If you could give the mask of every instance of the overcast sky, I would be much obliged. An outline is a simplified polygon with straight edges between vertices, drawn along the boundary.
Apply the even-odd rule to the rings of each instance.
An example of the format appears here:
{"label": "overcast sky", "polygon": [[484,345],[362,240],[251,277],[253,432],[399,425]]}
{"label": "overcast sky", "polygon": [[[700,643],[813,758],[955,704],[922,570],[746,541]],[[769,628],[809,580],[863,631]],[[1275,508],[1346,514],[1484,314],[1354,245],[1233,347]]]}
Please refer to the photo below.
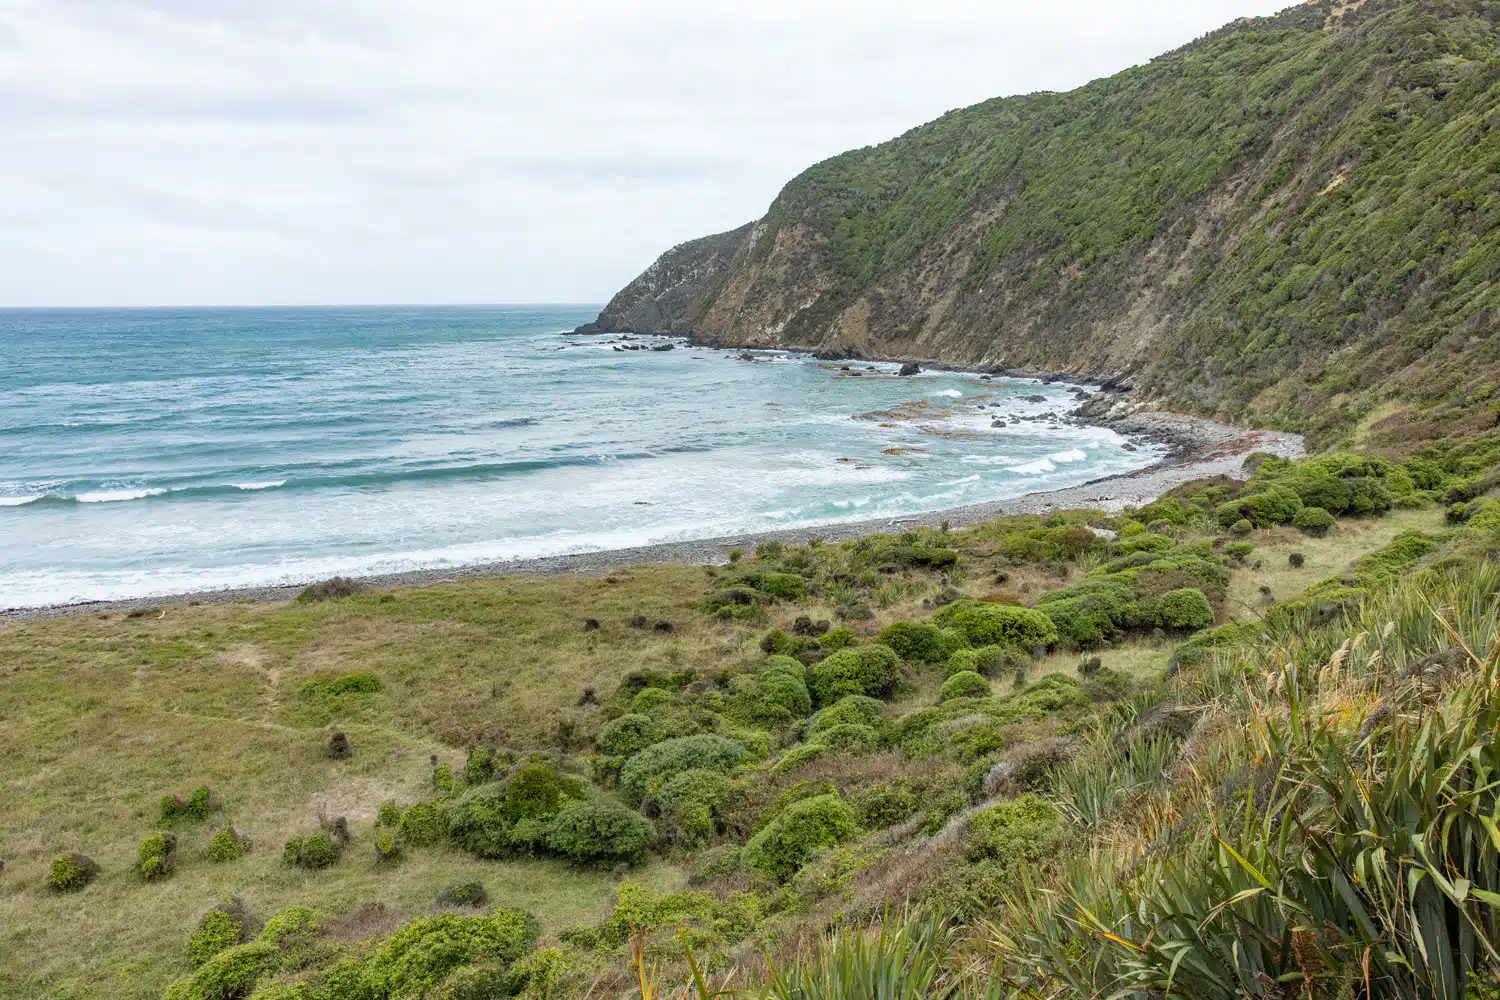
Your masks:
{"label": "overcast sky", "polygon": [[756,219],[791,175],[838,151],[884,140],[943,112],[997,95],[1071,88],[1145,60],[1240,15],[1271,13],[1288,0],[1182,0],[1129,5],[1110,0],[925,0],[182,0],[0,0],[0,305],[107,305],[603,301],[671,244]]}

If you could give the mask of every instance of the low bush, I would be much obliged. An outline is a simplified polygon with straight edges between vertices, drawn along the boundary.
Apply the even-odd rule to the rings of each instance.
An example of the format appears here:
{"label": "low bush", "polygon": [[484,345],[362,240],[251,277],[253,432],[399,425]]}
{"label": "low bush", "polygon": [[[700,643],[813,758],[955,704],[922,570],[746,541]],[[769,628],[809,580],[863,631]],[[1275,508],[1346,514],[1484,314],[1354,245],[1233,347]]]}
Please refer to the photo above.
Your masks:
{"label": "low bush", "polygon": [[939,700],[944,701],[961,698],[988,698],[991,693],[989,682],[977,672],[961,671],[950,676],[941,686]]}
{"label": "low bush", "polygon": [[260,976],[275,966],[278,958],[278,949],[270,943],[258,940],[225,949],[212,956],[190,976],[169,985],[162,995],[164,1000],[237,1000],[250,994]]}
{"label": "low bush", "polygon": [[717,833],[730,789],[729,778],[718,772],[697,767],[668,778],[656,797],[662,816],[675,842],[690,848],[704,845]]}
{"label": "low bush", "polygon": [[643,858],[656,839],[656,828],[638,813],[609,800],[593,800],[566,805],[548,825],[547,844],[555,852],[578,863],[596,864],[636,863]]}
{"label": "low bush", "polygon": [[858,823],[863,828],[869,830],[880,830],[904,821],[916,813],[919,808],[919,797],[913,793],[905,780],[872,786],[862,791],[854,799],[853,806]]}
{"label": "low bush", "polygon": [[805,732],[805,738],[812,742],[823,732],[834,727],[846,724],[855,724],[877,727],[882,719],[884,704],[877,699],[862,695],[847,695],[833,704],[822,709],[809,720]]}
{"label": "low bush", "polygon": [[960,649],[953,653],[947,661],[946,670],[949,675],[963,671],[972,671],[988,677],[999,676],[1021,663],[1026,654],[1013,648],[1001,645],[990,645],[977,648]]}
{"label": "low bush", "polygon": [[600,752],[610,756],[626,757],[645,749],[658,741],[657,727],[651,718],[643,714],[629,713],[612,720],[603,726],[597,738],[597,745]]}
{"label": "low bush", "polygon": [[827,706],[850,694],[884,698],[893,691],[899,679],[900,657],[888,647],[879,644],[851,647],[835,652],[812,667],[810,689],[818,705]]}
{"label": "low bush", "polygon": [[635,695],[632,701],[630,711],[635,714],[647,715],[655,708],[677,704],[677,696],[672,692],[661,688],[651,687],[642,690]]}
{"label": "low bush", "polygon": [[1044,859],[1057,851],[1063,840],[1063,826],[1061,816],[1051,803],[1033,794],[1026,794],[1019,798],[1003,802],[981,811],[970,818],[965,852],[971,861],[988,860],[999,862],[1007,868]]}
{"label": "low bush", "polygon": [[791,601],[801,600],[806,594],[806,580],[801,575],[768,571],[748,574],[744,579],[746,584],[763,593],[779,599]]}
{"label": "low bush", "polygon": [[315,870],[328,867],[335,863],[342,852],[342,844],[328,833],[321,831],[306,837],[294,838],[286,842],[283,851],[283,861],[288,864],[310,870]]}
{"label": "low bush", "polygon": [[793,803],[751,839],[743,850],[742,861],[745,866],[778,881],[789,878],[819,850],[845,843],[858,835],[859,829],[850,806],[835,793],[818,796]]}
{"label": "low bush", "polygon": [[968,645],[967,641],[961,633],[953,629],[943,629],[929,623],[903,622],[894,623],[882,630],[876,638],[877,642],[894,650],[903,660],[924,663],[940,663],[945,661],[956,651]]}
{"label": "low bush", "polygon": [[1049,646],[1058,642],[1059,636],[1055,623],[1043,613],[1037,610],[1010,606],[981,604],[958,611],[952,618],[953,626],[961,632],[972,646],[1002,645],[1027,649],[1039,645]]}
{"label": "low bush", "polygon": [[370,997],[413,998],[424,996],[457,968],[489,962],[514,962],[533,950],[541,929],[536,918],[527,912],[499,907],[485,916],[443,915],[417,918],[402,926],[373,952],[363,969],[362,979]]}
{"label": "low bush", "polygon": [[706,884],[724,876],[729,875],[739,870],[740,864],[741,847],[736,844],[723,844],[704,851],[698,858],[697,863],[689,878],[689,884],[697,886]]}
{"label": "low bush", "polygon": [[411,846],[428,846],[439,843],[446,837],[448,831],[445,816],[436,802],[418,802],[409,806],[403,811],[397,828],[399,837],[404,844]]}
{"label": "low bush", "polygon": [[220,953],[236,945],[245,943],[251,936],[254,929],[253,924],[241,901],[234,896],[206,912],[188,938],[186,948],[189,964],[195,968],[203,965]]}
{"label": "low bush", "polygon": [[1325,537],[1337,523],[1335,518],[1328,510],[1318,506],[1310,506],[1298,511],[1292,520],[1292,525],[1307,535],[1314,537]]}
{"label": "low bush", "polygon": [[352,694],[368,694],[380,692],[382,685],[377,675],[366,672],[359,672],[331,679],[325,678],[318,678],[310,680],[303,685],[301,692],[304,697],[335,697]]}
{"label": "low bush", "polygon": [[448,884],[436,897],[438,905],[446,907],[467,907],[476,908],[484,906],[489,900],[487,891],[483,883],[474,879],[462,879]]}
{"label": "low bush", "polygon": [[1261,528],[1292,522],[1297,512],[1303,508],[1303,502],[1295,491],[1279,486],[1269,486],[1264,491],[1245,494],[1219,505],[1214,512],[1221,526],[1230,527],[1246,519]]}
{"label": "low bush", "polygon": [[819,758],[828,753],[830,749],[826,744],[814,741],[797,745],[785,751],[770,769],[771,775],[778,775],[788,773],[811,761]]}
{"label": "low bush", "polygon": [[878,732],[872,726],[854,723],[846,723],[825,728],[818,733],[817,741],[832,751],[849,752],[857,752],[872,749],[879,745],[880,739]]}
{"label": "low bush", "polygon": [[829,631],[818,639],[819,645],[830,651],[836,651],[857,644],[858,640],[853,631],[845,626]]}
{"label": "low bush", "polygon": [[248,852],[251,846],[249,838],[241,834],[234,827],[226,827],[216,832],[211,839],[207,853],[210,860],[221,863],[234,860]]}
{"label": "low bush", "polygon": [[1169,630],[1183,631],[1200,629],[1212,625],[1215,617],[1212,607],[1203,592],[1195,588],[1181,588],[1142,602],[1140,617],[1143,625],[1151,625]]}
{"label": "low bush", "polygon": [[174,867],[177,842],[175,835],[169,832],[159,832],[147,836],[139,845],[138,854],[137,869],[142,878],[149,881],[165,877]]}
{"label": "low bush", "polygon": [[647,748],[629,759],[620,772],[620,792],[627,803],[638,806],[647,794],[656,794],[667,779],[674,775],[693,768],[701,768],[727,774],[743,763],[749,754],[742,744],[722,736],[706,734],[670,739]]}
{"label": "low bush", "polygon": [[310,585],[299,593],[297,600],[302,603],[310,603],[344,599],[354,596],[364,590],[364,585],[355,579],[343,577],[334,577],[328,580]]}
{"label": "low bush", "polygon": [[96,879],[100,872],[100,867],[91,858],[76,852],[57,855],[51,863],[47,881],[49,888],[58,892],[70,892],[80,890]]}
{"label": "low bush", "polygon": [[173,795],[162,796],[159,807],[161,825],[170,827],[190,824],[206,820],[218,806],[209,788],[202,785],[192,791],[186,799]]}

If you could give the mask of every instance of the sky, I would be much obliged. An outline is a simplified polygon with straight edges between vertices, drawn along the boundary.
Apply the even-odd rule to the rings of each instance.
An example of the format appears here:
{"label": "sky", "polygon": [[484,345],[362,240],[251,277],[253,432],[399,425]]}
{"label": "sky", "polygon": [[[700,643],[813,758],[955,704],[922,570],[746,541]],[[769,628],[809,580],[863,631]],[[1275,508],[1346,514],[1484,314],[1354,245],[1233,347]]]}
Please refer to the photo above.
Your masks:
{"label": "sky", "polygon": [[1146,60],[1239,16],[1272,13],[1290,0],[1179,0],[1132,5],[1110,0],[925,0],[170,0],[0,0],[0,306],[603,302],[671,245],[759,218],[786,180],[820,159],[899,134],[950,109],[1001,95],[1072,88]]}

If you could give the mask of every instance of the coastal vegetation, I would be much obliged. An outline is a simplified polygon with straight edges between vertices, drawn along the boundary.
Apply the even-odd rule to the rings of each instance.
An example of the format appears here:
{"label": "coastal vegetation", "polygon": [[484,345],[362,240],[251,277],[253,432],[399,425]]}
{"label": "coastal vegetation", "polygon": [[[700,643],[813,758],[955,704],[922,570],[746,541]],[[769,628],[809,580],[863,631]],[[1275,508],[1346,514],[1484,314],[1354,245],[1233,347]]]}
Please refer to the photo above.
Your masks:
{"label": "coastal vegetation", "polygon": [[1201,480],[1117,515],[1079,510],[801,547],[770,543],[719,566],[630,566],[596,578],[497,578],[284,603],[175,606],[144,617],[105,611],[0,628],[7,783],[1,791],[0,993],[18,996],[347,1000],[351,998],[624,995],[690,986],[779,996],[858,995],[868,976],[904,976],[908,996],[1262,995],[1282,981],[1327,996],[1368,976],[1377,996],[1485,996],[1461,984],[1494,976],[1500,854],[1493,833],[1497,674],[1500,516],[1480,463],[1500,439],[1394,461],[1340,453],[1297,462],[1254,455],[1241,478]]}

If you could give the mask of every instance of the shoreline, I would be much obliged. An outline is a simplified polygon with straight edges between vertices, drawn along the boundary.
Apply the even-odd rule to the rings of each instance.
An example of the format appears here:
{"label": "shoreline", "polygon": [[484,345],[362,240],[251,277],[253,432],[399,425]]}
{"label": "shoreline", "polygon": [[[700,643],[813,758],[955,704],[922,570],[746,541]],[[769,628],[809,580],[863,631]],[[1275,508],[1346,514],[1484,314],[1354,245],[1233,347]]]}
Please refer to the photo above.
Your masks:
{"label": "shoreline", "polygon": [[[674,541],[623,549],[605,550],[359,577],[360,583],[375,588],[414,586],[516,575],[594,574],[643,563],[717,564],[727,562],[730,548],[751,548],[767,540],[801,545],[814,538],[834,542],[949,522],[952,527],[963,527],[1008,515],[1048,513],[1068,509],[1096,509],[1112,512],[1146,504],[1177,485],[1215,475],[1239,475],[1245,457],[1257,450],[1294,458],[1305,454],[1301,435],[1244,428],[1203,418],[1158,411],[1108,413],[1087,417],[1087,422],[1166,444],[1172,449],[1166,458],[1140,469],[1065,488],[936,511],[695,540]],[[190,592],[160,596],[0,611],[0,624],[42,620],[81,614],[119,612],[193,603],[277,602],[294,599],[307,583]]]}

